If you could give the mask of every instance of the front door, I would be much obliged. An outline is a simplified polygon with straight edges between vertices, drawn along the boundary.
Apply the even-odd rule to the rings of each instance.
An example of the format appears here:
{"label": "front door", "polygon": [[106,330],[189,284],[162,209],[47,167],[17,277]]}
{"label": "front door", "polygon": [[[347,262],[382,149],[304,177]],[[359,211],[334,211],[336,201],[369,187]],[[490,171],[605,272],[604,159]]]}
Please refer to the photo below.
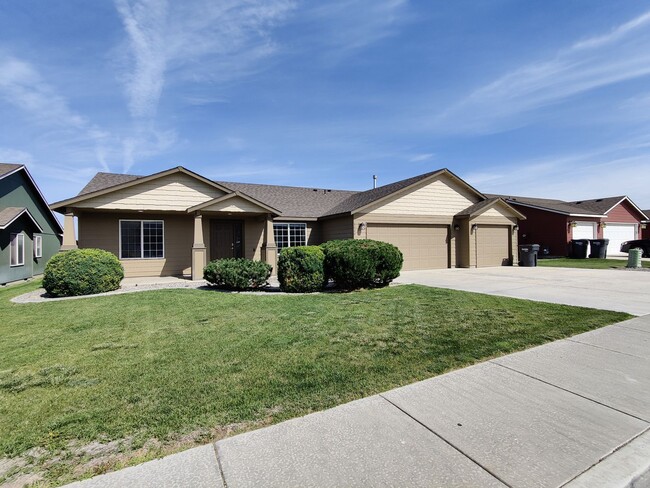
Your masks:
{"label": "front door", "polygon": [[210,243],[210,260],[225,258],[242,258],[243,225],[243,221],[233,220],[211,220]]}

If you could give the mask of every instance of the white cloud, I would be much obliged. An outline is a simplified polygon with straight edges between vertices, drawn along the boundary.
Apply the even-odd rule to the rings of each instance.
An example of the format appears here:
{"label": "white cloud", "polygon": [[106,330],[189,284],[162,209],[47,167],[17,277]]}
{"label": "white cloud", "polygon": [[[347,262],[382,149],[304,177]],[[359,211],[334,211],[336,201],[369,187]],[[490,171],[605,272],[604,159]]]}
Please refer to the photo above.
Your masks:
{"label": "white cloud", "polygon": [[[224,81],[243,76],[257,69],[255,64],[276,50],[268,32],[291,11],[294,3],[286,0],[250,0],[246,1],[228,0],[217,2],[206,0],[185,0],[181,2],[169,2],[165,0],[114,0],[128,37],[124,55],[131,60],[124,77],[131,115],[136,118],[154,118],[165,85],[169,82],[168,78],[195,81]],[[205,97],[190,99],[190,103],[205,103]],[[210,103],[215,99],[209,96]]]}
{"label": "white cloud", "polygon": [[591,90],[625,81],[650,75],[650,11],[614,29],[608,34],[580,41],[560,51],[551,59],[538,61],[521,67],[476,90],[458,103],[452,106],[438,117],[436,122],[439,130],[486,133],[496,132],[506,128],[525,125],[530,122],[531,112],[536,109],[563,101],[568,98]]}
{"label": "white cloud", "polygon": [[434,157],[434,153],[423,153],[421,154],[417,154],[412,156],[409,160],[411,162],[421,162],[430,160]]}

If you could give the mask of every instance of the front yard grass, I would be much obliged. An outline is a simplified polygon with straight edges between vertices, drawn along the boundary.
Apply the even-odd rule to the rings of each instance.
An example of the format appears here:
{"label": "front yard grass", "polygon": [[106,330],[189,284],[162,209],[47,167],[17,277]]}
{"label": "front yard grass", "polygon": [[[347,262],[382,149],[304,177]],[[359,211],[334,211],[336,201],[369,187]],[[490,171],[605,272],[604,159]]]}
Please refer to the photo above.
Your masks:
{"label": "front yard grass", "polygon": [[[547,267],[579,268],[588,269],[621,269],[626,268],[627,260],[611,259],[592,259],[588,258],[584,259],[560,258],[554,258],[550,259],[538,259],[538,266]],[[650,261],[642,261],[642,268],[650,268]]]}
{"label": "front yard grass", "polygon": [[54,485],[99,473],[170,452],[323,409],[430,377],[492,357],[583,332],[629,318],[626,314],[409,285],[344,294],[288,295],[232,294],[200,290],[165,290],[37,304],[16,305],[8,299],[36,288],[34,283],[0,289],[0,456],[16,457],[17,467],[3,478],[22,472],[37,472]]}

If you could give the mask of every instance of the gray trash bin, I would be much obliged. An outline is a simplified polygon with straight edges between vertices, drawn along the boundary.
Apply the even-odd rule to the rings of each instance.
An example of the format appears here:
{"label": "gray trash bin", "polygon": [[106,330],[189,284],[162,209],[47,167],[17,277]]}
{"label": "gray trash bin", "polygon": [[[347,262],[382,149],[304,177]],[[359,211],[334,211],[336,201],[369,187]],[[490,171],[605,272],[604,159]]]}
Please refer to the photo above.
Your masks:
{"label": "gray trash bin", "polygon": [[540,245],[536,244],[529,244],[527,245],[519,245],[519,265],[527,267],[533,267],[537,266],[537,261]]}
{"label": "gray trash bin", "polygon": [[605,259],[607,256],[607,247],[609,243],[609,239],[592,239],[594,240],[589,240],[590,244],[591,251],[589,255],[589,258]]}

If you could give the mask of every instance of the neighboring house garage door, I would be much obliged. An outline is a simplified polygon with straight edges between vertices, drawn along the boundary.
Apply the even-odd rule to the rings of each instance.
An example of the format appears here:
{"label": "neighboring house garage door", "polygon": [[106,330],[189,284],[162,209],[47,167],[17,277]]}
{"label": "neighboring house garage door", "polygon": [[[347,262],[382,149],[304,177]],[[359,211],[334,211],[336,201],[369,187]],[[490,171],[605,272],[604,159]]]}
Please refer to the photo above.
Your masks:
{"label": "neighboring house garage door", "polygon": [[608,256],[624,255],[626,254],[620,252],[620,247],[623,242],[636,239],[636,224],[619,224],[607,223],[606,227],[603,230],[603,237],[610,240],[607,251]]}
{"label": "neighboring house garage door", "polygon": [[477,266],[482,267],[499,266],[511,264],[510,259],[511,254],[510,249],[510,226],[483,225],[479,225],[475,231],[476,255]]}
{"label": "neighboring house garage door", "polygon": [[378,224],[368,223],[367,228],[367,238],[391,243],[399,248],[404,256],[403,270],[448,268],[448,247],[447,240],[448,226],[424,225],[387,224]]}

